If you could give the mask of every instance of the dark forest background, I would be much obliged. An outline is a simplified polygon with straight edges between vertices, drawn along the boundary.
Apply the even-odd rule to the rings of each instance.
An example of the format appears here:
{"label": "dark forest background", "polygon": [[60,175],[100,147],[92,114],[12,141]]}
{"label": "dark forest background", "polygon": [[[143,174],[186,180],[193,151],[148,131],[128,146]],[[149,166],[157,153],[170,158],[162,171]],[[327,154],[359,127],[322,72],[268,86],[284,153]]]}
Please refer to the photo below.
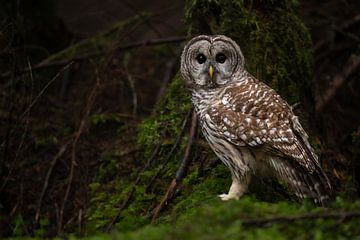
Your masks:
{"label": "dark forest background", "polygon": [[[309,51],[311,58],[307,58],[310,75],[298,76],[306,81],[305,87],[288,88],[279,84],[278,89],[288,101],[299,106],[298,114],[310,135],[311,142],[320,156],[322,165],[334,185],[334,204],[332,208],[337,211],[358,211],[360,186],[360,2],[355,0],[297,1],[204,1],[82,0],[0,0],[0,237],[47,237],[75,235],[88,236],[114,230],[120,233],[130,232],[122,238],[183,238],[184,232],[197,239],[208,230],[196,231],[180,222],[178,231],[172,232],[166,227],[179,221],[191,222],[194,214],[207,198],[214,211],[210,217],[198,212],[199,217],[215,219],[224,212],[230,214],[228,209],[242,204],[241,209],[256,209],[244,217],[263,217],[261,209],[270,216],[295,212],[302,213],[320,210],[310,203],[298,203],[283,186],[273,182],[261,182],[251,188],[243,201],[227,203],[213,202],[216,195],[227,189],[228,171],[214,158],[198,132],[191,155],[192,162],[183,184],[170,197],[165,194],[186,152],[191,123],[186,90],[178,83],[179,57],[185,41],[197,33],[213,33],[226,17],[222,5],[237,2],[249,12],[258,12],[263,22],[279,9],[294,12],[308,29],[312,42],[309,49],[303,40],[304,52]],[[347,237],[353,237],[355,223],[337,233]],[[313,223],[294,226],[313,237],[319,234],[306,230]],[[268,232],[261,233],[250,228],[255,237],[267,236]],[[228,28],[229,34],[247,34],[239,30]],[[288,237],[297,232],[293,228],[286,233],[278,226]],[[245,59],[254,57],[245,49]],[[179,220],[182,215],[191,216],[186,220]],[[333,226],[322,219],[327,229]],[[301,97],[292,98],[292,91]],[[156,131],[166,125],[166,131]],[[270,205],[283,201],[285,205]],[[221,220],[209,224],[222,224]],[[246,46],[245,42],[237,42],[242,46]],[[145,226],[152,229],[140,230]]]}

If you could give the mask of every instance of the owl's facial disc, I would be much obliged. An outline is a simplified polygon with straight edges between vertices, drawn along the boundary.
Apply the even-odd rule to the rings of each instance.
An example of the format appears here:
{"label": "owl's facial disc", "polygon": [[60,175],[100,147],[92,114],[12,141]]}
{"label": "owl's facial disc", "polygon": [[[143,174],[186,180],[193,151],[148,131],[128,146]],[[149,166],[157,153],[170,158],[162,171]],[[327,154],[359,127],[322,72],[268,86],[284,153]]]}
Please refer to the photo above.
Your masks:
{"label": "owl's facial disc", "polygon": [[239,61],[238,53],[242,58],[242,53],[235,47],[236,43],[231,40],[227,42],[227,38],[223,36],[219,37],[220,36],[210,37],[206,36],[195,41],[196,38],[189,42],[188,46],[186,46],[182,57],[184,60],[182,63],[182,67],[181,71],[188,84],[196,88],[214,89],[231,81],[235,72],[238,69]]}

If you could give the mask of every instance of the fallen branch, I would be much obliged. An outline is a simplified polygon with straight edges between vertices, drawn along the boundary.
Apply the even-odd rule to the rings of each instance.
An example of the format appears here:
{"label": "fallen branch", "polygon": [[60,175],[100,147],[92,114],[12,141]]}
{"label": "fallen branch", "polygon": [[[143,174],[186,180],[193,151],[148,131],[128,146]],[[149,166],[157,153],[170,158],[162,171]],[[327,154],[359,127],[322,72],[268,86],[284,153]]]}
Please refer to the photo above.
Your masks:
{"label": "fallen branch", "polygon": [[[186,40],[186,37],[182,36],[177,36],[173,37],[152,39],[140,41],[122,45],[113,49],[104,51],[94,52],[78,56],[68,59],[56,61],[50,61],[50,63],[47,59],[29,68],[28,67],[18,71],[16,74],[21,75],[30,71],[31,70],[33,71],[43,69],[62,66],[67,64],[71,62],[79,62],[90,59],[100,57],[104,55],[111,54],[111,53],[123,51],[139,47],[159,45],[164,44],[177,43]],[[12,72],[8,71],[0,75],[2,79],[3,78],[8,78],[12,76]]]}
{"label": "fallen branch", "polygon": [[341,221],[342,222],[351,218],[356,217],[360,217],[360,211],[352,211],[344,212],[346,211],[342,211],[340,212],[332,212],[312,213],[308,213],[300,215],[286,216],[278,216],[262,218],[246,219],[242,220],[242,224],[245,225],[252,225],[261,226],[273,224],[278,223],[287,223],[305,220],[327,219],[337,219]]}
{"label": "fallen branch", "polygon": [[164,206],[168,204],[168,203],[173,197],[176,190],[183,179],[186,176],[187,170],[190,164],[190,158],[192,146],[193,146],[197,128],[197,116],[195,111],[193,109],[192,114],[192,120],[190,130],[189,139],[185,152],[183,160],[177,172],[175,177],[172,181],[165,195],[159,205],[155,208],[154,213],[152,218],[152,222],[154,222],[158,217]]}

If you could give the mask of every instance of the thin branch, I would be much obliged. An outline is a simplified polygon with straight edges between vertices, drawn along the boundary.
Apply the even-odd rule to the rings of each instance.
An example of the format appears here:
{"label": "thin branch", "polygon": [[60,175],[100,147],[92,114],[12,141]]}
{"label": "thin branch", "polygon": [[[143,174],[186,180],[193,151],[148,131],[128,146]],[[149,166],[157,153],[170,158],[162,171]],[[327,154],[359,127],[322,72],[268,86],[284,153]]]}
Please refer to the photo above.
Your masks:
{"label": "thin branch", "polygon": [[349,76],[360,69],[360,56],[358,55],[350,57],[344,68],[342,72],[336,75],[333,79],[331,87],[328,88],[322,95],[316,105],[316,111],[319,115],[322,111],[331,101],[335,96],[336,94],[346,82]]}
{"label": "thin branch", "polygon": [[135,86],[134,80],[131,74],[127,74],[127,79],[129,83],[132,95],[132,102],[133,108],[132,113],[135,117],[137,115],[138,101],[138,99]]}
{"label": "thin branch", "polygon": [[[37,101],[44,93],[47,89],[54,81],[58,79],[58,77],[62,75],[62,73],[66,71],[66,70],[75,62],[72,61],[68,62],[66,66],[65,66],[49,81],[40,92],[34,99],[30,104],[26,110],[24,112],[21,117],[21,118],[25,116],[31,109],[35,104]],[[32,73],[33,68],[29,67],[30,72]],[[32,74],[31,75],[32,77]]]}
{"label": "thin branch", "polygon": [[[346,29],[356,24],[360,21],[360,14],[359,14],[355,16],[355,17],[344,23],[341,26],[337,27],[335,25],[334,29],[336,32],[343,33],[345,29]],[[330,36],[320,41],[318,41],[318,43],[314,45],[314,51],[316,52],[320,50],[322,48],[329,42],[334,38],[334,36]]]}
{"label": "thin branch", "polygon": [[191,151],[193,146],[197,128],[197,116],[195,111],[193,109],[192,114],[192,120],[190,130],[189,139],[185,152],[184,157],[175,177],[168,188],[166,193],[161,201],[157,207],[155,208],[154,213],[152,218],[152,222],[154,222],[158,217],[163,208],[164,208],[173,197],[176,190],[183,179],[186,176],[187,170],[190,164],[190,159]]}
{"label": "thin branch", "polygon": [[344,221],[354,217],[360,217],[360,211],[352,211],[344,212],[346,211],[343,211],[339,212],[332,212],[312,213],[308,213],[300,215],[286,216],[288,215],[281,216],[277,216],[262,218],[246,219],[242,220],[242,224],[245,225],[252,225],[261,226],[273,224],[278,223],[287,223],[305,220],[327,219],[338,219],[342,221]]}
{"label": "thin branch", "polygon": [[172,73],[175,65],[177,61],[174,59],[166,63],[166,66],[164,76],[161,85],[157,94],[156,101],[156,103],[159,102],[162,96],[165,91],[166,88],[172,77]]}
{"label": "thin branch", "polygon": [[113,226],[118,220],[120,217],[123,210],[127,207],[130,202],[131,198],[132,198],[135,191],[136,187],[139,183],[141,178],[141,174],[147,170],[154,160],[157,155],[158,155],[161,145],[161,143],[159,143],[155,149],[145,165],[141,171],[139,172],[137,177],[132,187],[124,201],[123,201],[116,214],[110,223],[105,230],[106,233],[108,233],[112,230]]}
{"label": "thin branch", "polygon": [[191,158],[190,157],[192,148],[194,144],[197,130],[197,116],[195,110],[193,110],[192,114],[191,129],[190,127],[189,139],[182,162],[179,168],[176,173],[176,179],[179,184],[186,175],[188,168],[189,167]]}
{"label": "thin branch", "polygon": [[[115,52],[119,52],[135,48],[147,46],[151,46],[165,44],[177,43],[186,40],[186,37],[182,36],[177,36],[173,37],[152,39],[150,39],[141,41],[125,44],[110,50],[95,52],[90,53],[63,60],[49,62],[47,59],[31,67],[32,71],[65,65],[71,62],[79,62],[90,59],[99,57]],[[3,78],[9,78],[13,72],[9,71],[0,75],[2,79]],[[28,68],[24,68],[17,73],[20,75],[28,72],[31,70]]]}
{"label": "thin branch", "polygon": [[157,171],[150,180],[147,185],[145,189],[147,189],[144,191],[148,192],[149,191],[151,186],[160,173],[167,164],[172,156],[173,156],[174,152],[180,143],[181,140],[184,134],[186,125],[191,113],[192,113],[192,109],[190,109],[187,114],[183,121],[180,131],[180,132],[176,140],[171,149],[165,158],[163,162],[160,166]]}
{"label": "thin branch", "polygon": [[[12,128],[8,128],[7,136],[6,136],[5,140],[1,144],[1,145],[5,145],[4,151],[7,151],[7,145],[10,138],[10,137],[17,128],[18,124],[18,121],[21,121],[25,116],[29,117],[30,112],[32,108],[44,93],[51,84],[62,75],[63,72],[68,69],[73,63],[74,62],[70,62],[59,71],[44,87],[36,97],[32,100],[32,93],[31,96],[29,105],[16,122],[14,127],[11,129]],[[6,178],[3,181],[3,183],[0,188],[0,194],[7,183],[10,177],[14,167],[12,166],[9,171]],[[23,134],[21,142],[18,149],[16,153],[15,159],[16,159],[23,143],[23,140],[25,136]],[[29,62],[27,63],[29,64],[30,76],[32,85],[33,85],[33,81],[32,68]],[[11,122],[12,118],[12,113],[13,109],[11,106],[9,117],[9,123]],[[25,122],[25,130],[24,134],[26,133],[28,126],[28,117]],[[0,178],[1,176],[1,167],[3,166],[0,166]],[[4,157],[8,154],[5,152]],[[5,159],[4,162],[5,164]]]}
{"label": "thin branch", "polygon": [[60,148],[58,152],[54,157],[51,163],[46,176],[40,197],[38,201],[35,218],[35,222],[37,223],[40,217],[41,205],[49,184],[49,180],[53,171],[54,168],[59,158],[64,154],[69,143],[70,142],[67,142]]}
{"label": "thin branch", "polygon": [[60,214],[58,228],[58,234],[60,235],[63,229],[63,222],[64,212],[70,192],[75,172],[75,168],[77,164],[76,161],[76,154],[77,144],[86,126],[87,121],[87,117],[89,116],[91,109],[95,101],[99,91],[100,85],[100,79],[101,78],[97,77],[96,82],[87,100],[87,103],[84,109],[85,109],[85,113],[81,121],[78,129],[75,134],[73,143],[72,144],[71,159],[71,163],[68,184],[66,190],[60,210]]}

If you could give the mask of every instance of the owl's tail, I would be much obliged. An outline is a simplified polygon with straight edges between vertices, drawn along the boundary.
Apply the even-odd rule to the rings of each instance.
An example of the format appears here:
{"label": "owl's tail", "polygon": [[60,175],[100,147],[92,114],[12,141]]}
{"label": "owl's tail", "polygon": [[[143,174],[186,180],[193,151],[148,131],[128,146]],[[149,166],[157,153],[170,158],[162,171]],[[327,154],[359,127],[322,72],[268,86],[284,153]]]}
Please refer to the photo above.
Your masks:
{"label": "owl's tail", "polygon": [[316,166],[314,170],[311,172],[307,169],[301,165],[295,162],[285,158],[275,158],[270,161],[272,167],[275,171],[280,179],[284,181],[293,189],[295,193],[300,199],[304,199],[309,198],[313,200],[317,205],[327,206],[330,200],[331,189],[331,185],[329,180],[325,174],[320,167]]}

